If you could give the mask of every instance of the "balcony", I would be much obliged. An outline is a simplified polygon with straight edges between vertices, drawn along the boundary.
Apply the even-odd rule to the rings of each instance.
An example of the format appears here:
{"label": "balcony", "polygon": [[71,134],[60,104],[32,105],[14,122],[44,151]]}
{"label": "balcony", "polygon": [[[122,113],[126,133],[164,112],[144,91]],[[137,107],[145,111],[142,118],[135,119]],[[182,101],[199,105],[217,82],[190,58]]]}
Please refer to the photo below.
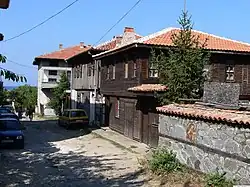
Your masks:
{"label": "balcony", "polygon": [[46,81],[48,82],[42,81],[41,88],[44,89],[50,89],[54,88],[59,84],[55,81]]}

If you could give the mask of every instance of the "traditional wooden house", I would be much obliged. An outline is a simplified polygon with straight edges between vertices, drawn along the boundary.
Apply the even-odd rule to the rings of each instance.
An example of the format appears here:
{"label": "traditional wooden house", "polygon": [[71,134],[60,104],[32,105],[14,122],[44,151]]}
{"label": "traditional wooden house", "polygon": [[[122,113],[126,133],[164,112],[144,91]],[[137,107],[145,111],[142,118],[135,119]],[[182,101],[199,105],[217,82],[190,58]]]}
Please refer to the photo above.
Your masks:
{"label": "traditional wooden house", "polygon": [[[158,115],[155,108],[158,104],[154,93],[167,90],[168,89],[158,83],[158,70],[154,68],[150,62],[150,51],[152,47],[156,49],[166,49],[172,46],[171,38],[172,32],[179,32],[179,28],[168,28],[163,30],[139,39],[134,38],[134,29],[127,30],[129,34],[123,38],[120,45],[112,49],[93,56],[97,65],[101,66],[100,88],[100,92],[105,97],[106,113],[105,122],[109,124],[110,128],[123,134],[128,137],[153,146],[157,146],[158,134],[158,130],[157,126],[158,120]],[[247,60],[250,59],[250,45],[245,43],[224,38],[198,31],[193,30],[193,34],[199,36],[201,41],[208,39],[206,49],[211,52],[211,78],[213,81],[230,82],[240,82],[242,86],[242,96],[244,92],[250,95],[248,81],[248,67]]]}

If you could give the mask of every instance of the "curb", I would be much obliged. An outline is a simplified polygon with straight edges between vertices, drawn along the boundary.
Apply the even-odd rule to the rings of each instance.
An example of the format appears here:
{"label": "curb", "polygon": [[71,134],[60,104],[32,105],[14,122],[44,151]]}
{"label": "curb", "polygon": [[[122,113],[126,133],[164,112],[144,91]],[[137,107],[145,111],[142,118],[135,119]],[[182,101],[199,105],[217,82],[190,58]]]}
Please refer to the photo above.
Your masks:
{"label": "curb", "polygon": [[[132,153],[137,154],[142,156],[142,154],[136,151],[132,150],[132,149],[125,146],[117,142],[102,135],[101,135],[98,133],[92,131],[91,133],[99,137],[100,138],[101,138],[110,142],[116,146],[126,150]],[[107,130],[100,128],[105,131]]]}

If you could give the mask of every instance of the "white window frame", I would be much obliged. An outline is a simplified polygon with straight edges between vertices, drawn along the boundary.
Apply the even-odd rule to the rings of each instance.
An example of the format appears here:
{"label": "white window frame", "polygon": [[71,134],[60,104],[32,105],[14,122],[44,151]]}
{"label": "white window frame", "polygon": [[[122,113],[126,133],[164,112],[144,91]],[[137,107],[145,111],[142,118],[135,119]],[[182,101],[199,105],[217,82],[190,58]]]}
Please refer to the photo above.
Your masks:
{"label": "white window frame", "polygon": [[124,66],[124,78],[127,79],[128,77],[128,63],[125,63]]}
{"label": "white window frame", "polygon": [[116,75],[116,69],[115,64],[113,64],[112,69],[112,79],[115,79]]}
{"label": "white window frame", "polygon": [[234,82],[235,80],[235,68],[233,64],[227,64],[225,70],[226,68],[226,82]]}

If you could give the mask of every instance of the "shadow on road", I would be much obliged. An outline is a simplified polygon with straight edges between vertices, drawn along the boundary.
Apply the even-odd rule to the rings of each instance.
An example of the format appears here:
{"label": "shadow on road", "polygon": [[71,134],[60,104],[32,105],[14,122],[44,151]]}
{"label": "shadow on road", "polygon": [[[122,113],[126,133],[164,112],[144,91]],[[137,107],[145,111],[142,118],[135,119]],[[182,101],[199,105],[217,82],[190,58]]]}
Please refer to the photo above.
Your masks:
{"label": "shadow on road", "polygon": [[25,139],[26,145],[24,150],[3,150],[0,162],[0,187],[17,186],[54,187],[74,187],[79,186],[83,187],[126,186],[134,187],[143,185],[145,181],[138,180],[138,176],[142,175],[142,171],[133,172],[131,173],[123,172],[121,168],[118,172],[120,174],[116,176],[109,176],[102,174],[115,168],[115,162],[124,157],[123,153],[114,157],[109,157],[100,155],[94,156],[88,156],[84,155],[84,151],[79,153],[74,152],[64,153],[59,152],[59,149],[53,146],[52,142],[64,140],[81,136],[86,134],[86,132],[79,130],[68,130],[57,126],[56,121],[52,120],[48,121],[33,121],[23,122],[27,129],[25,130],[26,140]]}

